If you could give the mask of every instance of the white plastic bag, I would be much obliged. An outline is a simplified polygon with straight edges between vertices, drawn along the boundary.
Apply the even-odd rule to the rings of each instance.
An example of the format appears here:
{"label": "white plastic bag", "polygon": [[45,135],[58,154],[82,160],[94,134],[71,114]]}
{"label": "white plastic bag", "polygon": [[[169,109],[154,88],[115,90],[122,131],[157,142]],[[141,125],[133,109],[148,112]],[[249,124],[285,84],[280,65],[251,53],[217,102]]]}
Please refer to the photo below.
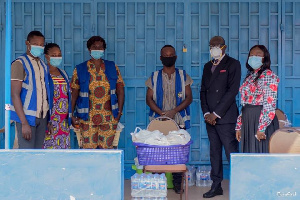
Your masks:
{"label": "white plastic bag", "polygon": [[178,131],[170,131],[168,135],[166,136],[158,130],[152,131],[145,130],[138,127],[137,126],[135,130],[132,134],[131,132],[133,142],[146,144],[153,145],[165,146],[174,145],[183,145],[187,144],[190,140],[191,138],[189,133],[183,129],[179,129]]}
{"label": "white plastic bag", "polygon": [[180,129],[177,131],[178,130],[174,131],[170,131],[168,135],[166,137],[170,145],[177,145],[179,144],[184,145],[188,143],[190,141],[191,137],[189,133],[185,130],[184,129]]}

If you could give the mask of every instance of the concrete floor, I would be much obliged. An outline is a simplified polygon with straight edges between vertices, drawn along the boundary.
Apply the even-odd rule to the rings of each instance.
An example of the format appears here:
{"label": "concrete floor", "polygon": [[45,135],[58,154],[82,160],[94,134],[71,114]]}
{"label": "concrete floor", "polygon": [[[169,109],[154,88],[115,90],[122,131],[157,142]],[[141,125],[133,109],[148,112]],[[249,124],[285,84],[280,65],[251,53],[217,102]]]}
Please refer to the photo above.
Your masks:
{"label": "concrete floor", "polygon": [[[202,195],[210,189],[209,187],[201,187],[191,186],[193,187],[189,187],[188,198],[190,200],[196,200],[203,199]],[[217,200],[229,200],[229,180],[224,180],[222,183],[222,187],[224,192],[222,196],[217,196],[210,199]],[[130,180],[125,180],[124,186],[125,200],[131,200],[131,196],[130,192],[131,192]],[[173,191],[175,190],[169,189],[168,190],[168,200],[179,200],[180,198],[180,196]],[[184,196],[183,194],[183,198],[184,200]]]}

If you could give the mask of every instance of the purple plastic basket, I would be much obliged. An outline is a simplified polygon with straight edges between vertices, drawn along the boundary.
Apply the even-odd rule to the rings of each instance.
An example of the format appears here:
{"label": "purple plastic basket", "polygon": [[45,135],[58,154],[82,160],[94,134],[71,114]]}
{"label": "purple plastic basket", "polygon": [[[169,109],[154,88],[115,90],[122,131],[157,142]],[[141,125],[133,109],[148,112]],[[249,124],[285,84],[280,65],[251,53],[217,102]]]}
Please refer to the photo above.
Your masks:
{"label": "purple plastic basket", "polygon": [[139,143],[133,143],[136,147],[138,159],[140,165],[166,165],[183,164],[187,163],[189,160],[190,144],[192,144],[192,141],[189,141],[186,145],[182,145],[162,146],[150,145]]}

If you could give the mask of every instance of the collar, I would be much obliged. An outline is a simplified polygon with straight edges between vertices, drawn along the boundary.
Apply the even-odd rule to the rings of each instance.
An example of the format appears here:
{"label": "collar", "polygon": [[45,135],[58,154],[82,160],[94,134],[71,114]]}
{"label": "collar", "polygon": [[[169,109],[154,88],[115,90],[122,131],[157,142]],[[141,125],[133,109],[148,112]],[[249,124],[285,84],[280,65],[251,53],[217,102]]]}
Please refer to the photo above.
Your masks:
{"label": "collar", "polygon": [[27,54],[26,52],[26,54],[30,59],[31,60],[39,61],[41,59],[38,57],[34,57],[30,54]]}
{"label": "collar", "polygon": [[215,65],[219,65],[222,60],[225,56],[227,54],[223,54],[223,56],[219,59],[218,60],[215,64],[212,60],[212,64]]}

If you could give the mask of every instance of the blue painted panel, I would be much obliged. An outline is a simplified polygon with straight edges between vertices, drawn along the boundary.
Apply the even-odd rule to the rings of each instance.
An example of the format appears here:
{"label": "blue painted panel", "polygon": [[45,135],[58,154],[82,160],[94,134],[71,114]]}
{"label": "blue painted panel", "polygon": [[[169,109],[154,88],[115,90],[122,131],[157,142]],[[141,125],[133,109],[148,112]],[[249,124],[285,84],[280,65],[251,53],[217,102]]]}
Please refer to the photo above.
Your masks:
{"label": "blue painted panel", "polygon": [[300,159],[300,155],[286,154],[231,154],[231,159],[230,191],[230,200],[246,200],[261,199],[265,200],[288,199],[299,199],[300,187],[300,175],[299,171]]}
{"label": "blue painted panel", "polygon": [[[1,94],[5,94],[5,86],[4,88],[5,82],[5,72],[4,74],[5,66],[4,68],[5,64],[5,17],[4,13],[5,11],[3,2],[0,2],[0,68],[3,73],[0,73],[0,90]],[[4,116],[4,111],[5,113],[4,107],[5,103],[5,99],[4,95],[1,95],[0,98],[0,117],[0,126],[1,128],[5,126],[4,125],[5,120],[3,116]]]}
{"label": "blue painted panel", "polygon": [[300,1],[285,1],[282,6],[282,13],[283,20],[282,22],[284,31],[282,33],[282,47],[283,51],[282,56],[282,75],[281,82],[283,83],[282,98],[283,109],[286,113],[294,126],[300,126],[300,110],[299,103],[298,99],[300,98],[300,69],[299,71],[300,53]]}
{"label": "blue painted panel", "polygon": [[9,200],[12,199],[36,199],[89,200],[99,199],[106,200],[117,200],[124,199],[123,155],[123,151],[117,150],[26,150],[12,150],[8,151],[2,150],[0,153],[0,175],[1,179],[0,186],[0,198]]}

